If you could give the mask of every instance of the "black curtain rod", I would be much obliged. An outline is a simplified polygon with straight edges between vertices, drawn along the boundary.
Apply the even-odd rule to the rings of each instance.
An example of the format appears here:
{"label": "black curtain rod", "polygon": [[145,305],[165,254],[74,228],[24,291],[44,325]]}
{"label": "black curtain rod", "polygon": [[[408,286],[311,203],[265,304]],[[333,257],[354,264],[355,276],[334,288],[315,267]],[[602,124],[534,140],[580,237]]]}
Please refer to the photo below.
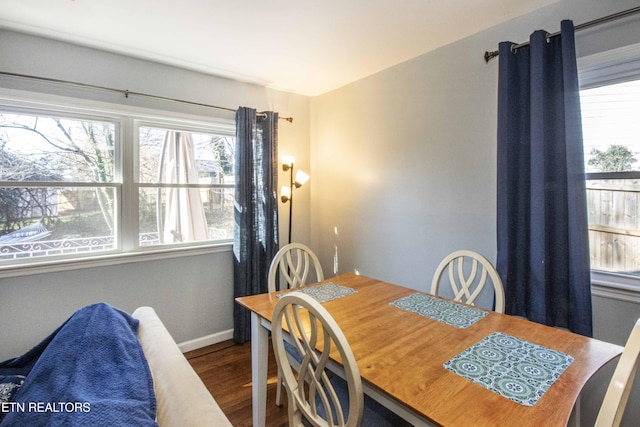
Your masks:
{"label": "black curtain rod", "polygon": [[[574,26],[575,31],[577,31],[595,26],[615,20],[623,18],[640,12],[640,6],[620,12],[600,18],[581,24]],[[484,57],[485,61],[488,62],[495,57],[499,56],[499,50],[490,52],[485,50]],[[513,50],[529,45],[529,42],[524,42],[520,44],[513,45],[511,49]],[[548,37],[554,37],[561,34],[559,31],[554,33],[549,34]]]}
{"label": "black curtain rod", "polygon": [[[233,112],[237,111],[236,109],[195,102],[172,98],[125,90],[77,82],[50,78],[0,71],[0,75],[38,80],[57,83],[89,88],[121,93],[127,98],[131,95],[161,100],[174,102],[222,110]],[[291,123],[292,123],[294,117],[278,117]],[[263,113],[258,113],[258,115],[266,116]]]}

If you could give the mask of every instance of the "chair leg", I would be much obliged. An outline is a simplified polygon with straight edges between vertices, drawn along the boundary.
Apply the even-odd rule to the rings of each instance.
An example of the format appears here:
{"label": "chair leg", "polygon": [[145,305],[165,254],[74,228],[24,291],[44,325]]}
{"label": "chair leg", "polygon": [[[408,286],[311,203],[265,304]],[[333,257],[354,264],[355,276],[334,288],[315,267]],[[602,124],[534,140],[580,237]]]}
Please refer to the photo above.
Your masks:
{"label": "chair leg", "polygon": [[279,367],[278,370],[277,376],[276,397],[276,406],[282,407],[282,396],[281,398],[282,391],[283,381],[281,373]]}

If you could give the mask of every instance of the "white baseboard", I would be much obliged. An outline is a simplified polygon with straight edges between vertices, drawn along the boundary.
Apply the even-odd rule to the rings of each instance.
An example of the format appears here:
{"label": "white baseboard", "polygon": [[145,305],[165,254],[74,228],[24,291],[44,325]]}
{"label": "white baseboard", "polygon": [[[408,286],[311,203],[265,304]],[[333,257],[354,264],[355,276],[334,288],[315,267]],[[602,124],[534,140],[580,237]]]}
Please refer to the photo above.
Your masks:
{"label": "white baseboard", "polygon": [[183,353],[201,348],[210,345],[225,341],[233,338],[233,329],[229,329],[231,330],[224,331],[206,336],[187,341],[182,343],[178,344],[178,346]]}

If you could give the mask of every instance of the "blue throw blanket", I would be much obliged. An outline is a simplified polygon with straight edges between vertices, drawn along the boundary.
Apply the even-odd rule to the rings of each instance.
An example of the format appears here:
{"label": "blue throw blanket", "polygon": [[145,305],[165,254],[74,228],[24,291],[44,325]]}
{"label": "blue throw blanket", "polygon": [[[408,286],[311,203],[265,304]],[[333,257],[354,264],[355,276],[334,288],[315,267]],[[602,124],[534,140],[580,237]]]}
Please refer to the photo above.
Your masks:
{"label": "blue throw blanket", "polygon": [[[78,311],[52,334],[31,350],[20,357],[0,363],[0,377],[8,381],[13,378],[16,385],[24,375],[23,384],[15,389],[11,402],[0,403],[1,426],[107,426],[112,427],[155,426],[156,404],[151,374],[137,337],[138,321],[129,315],[106,304],[102,303],[86,307]],[[13,383],[8,383],[10,390]]]}

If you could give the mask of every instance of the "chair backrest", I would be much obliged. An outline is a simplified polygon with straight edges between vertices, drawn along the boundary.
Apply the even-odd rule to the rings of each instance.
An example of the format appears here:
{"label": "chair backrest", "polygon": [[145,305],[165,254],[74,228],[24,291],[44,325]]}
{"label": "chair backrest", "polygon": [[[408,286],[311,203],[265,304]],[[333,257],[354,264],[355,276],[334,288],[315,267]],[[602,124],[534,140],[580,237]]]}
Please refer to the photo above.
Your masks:
{"label": "chair backrest", "polygon": [[448,270],[448,277],[450,285],[454,295],[453,300],[462,302],[473,305],[476,299],[481,293],[488,279],[492,282],[494,289],[495,306],[493,310],[500,313],[504,313],[504,291],[502,282],[494,266],[483,256],[475,252],[467,250],[460,250],[452,253],[443,259],[437,268],[432,281],[431,290],[431,294],[438,295],[441,281],[445,270]]}
{"label": "chair backrest", "polygon": [[[318,258],[312,250],[303,244],[297,243],[291,243],[281,248],[276,254],[270,266],[268,277],[268,292],[274,292],[281,289],[291,288],[295,288],[307,284],[312,267],[315,271],[315,279],[313,282],[324,280],[323,272]],[[278,271],[280,275],[280,280],[278,280]],[[286,284],[286,288],[282,286]]]}
{"label": "chair backrest", "polygon": [[[358,426],[362,419],[364,404],[364,398],[360,374],[352,351],[341,329],[327,310],[317,301],[310,296],[301,292],[293,292],[283,295],[274,307],[272,323],[272,340],[275,356],[288,396],[289,426],[302,426],[302,416],[314,426]],[[330,357],[339,358],[344,368],[345,379],[348,390],[348,413],[345,414],[346,402],[338,396],[344,393],[336,389],[326,370]],[[296,375],[290,364],[284,345],[285,336],[295,345],[301,357],[300,369]],[[288,332],[282,332],[285,325]]]}
{"label": "chair backrest", "polygon": [[631,332],[608,387],[595,424],[596,427],[616,427],[620,424],[637,370],[638,366],[640,351],[640,319],[638,319],[635,324]]}

